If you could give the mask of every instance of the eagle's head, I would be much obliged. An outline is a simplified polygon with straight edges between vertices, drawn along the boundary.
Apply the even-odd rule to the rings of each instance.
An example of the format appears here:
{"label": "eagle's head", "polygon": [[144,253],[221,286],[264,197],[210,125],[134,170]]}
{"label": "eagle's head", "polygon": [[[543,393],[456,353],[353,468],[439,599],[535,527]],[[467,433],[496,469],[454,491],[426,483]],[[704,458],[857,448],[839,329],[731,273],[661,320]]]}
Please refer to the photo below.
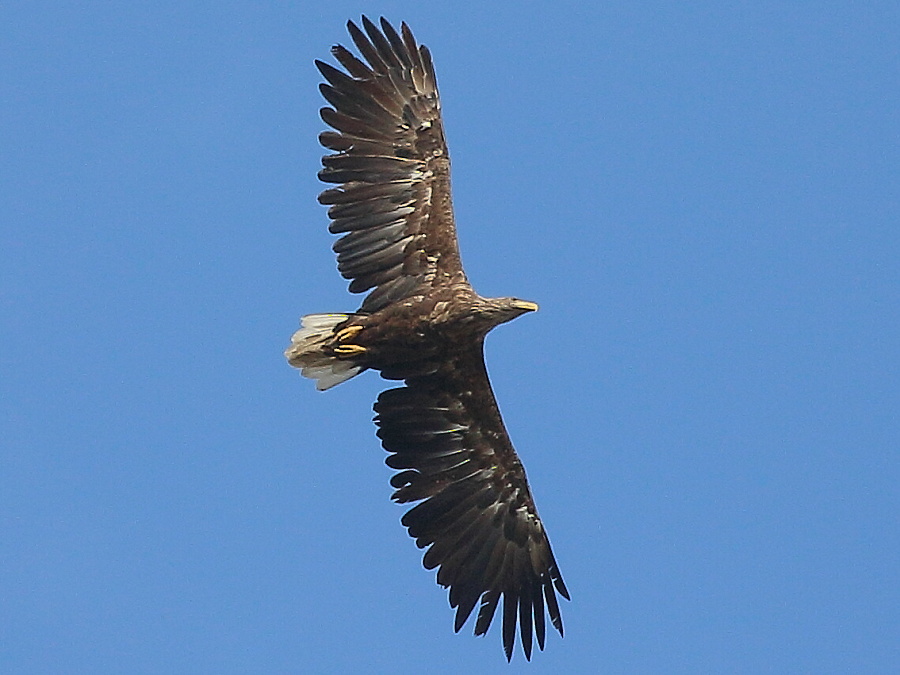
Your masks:
{"label": "eagle's head", "polygon": [[538,305],[533,302],[510,297],[504,297],[502,298],[485,298],[483,303],[479,309],[489,323],[491,328],[514,319],[523,314],[530,312],[537,311]]}

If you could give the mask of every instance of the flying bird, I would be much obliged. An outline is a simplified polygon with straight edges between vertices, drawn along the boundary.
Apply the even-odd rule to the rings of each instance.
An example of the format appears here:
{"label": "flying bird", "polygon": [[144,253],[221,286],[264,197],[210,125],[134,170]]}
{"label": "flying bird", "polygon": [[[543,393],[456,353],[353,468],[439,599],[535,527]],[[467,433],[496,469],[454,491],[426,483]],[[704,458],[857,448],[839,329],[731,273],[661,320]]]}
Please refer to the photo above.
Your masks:
{"label": "flying bird", "polygon": [[344,70],[315,61],[326,82],[319,87],[329,106],[321,109],[321,118],[333,129],[320,133],[320,143],[333,153],[323,156],[319,179],[335,186],[320,193],[319,202],[328,207],[330,233],[342,235],[333,245],[339,271],[355,294],[368,292],[357,312],[305,315],[284,355],[323,391],[370,369],[405,385],[382,392],[374,405],[377,434],[388,454],[386,464],[399,471],[391,478],[395,502],[419,502],[404,514],[402,522],[424,553],[423,567],[437,570],[437,583],[448,589],[450,606],[456,609],[454,629],[458,632],[478,605],[474,634],[486,634],[502,598],[502,640],[507,660],[512,658],[517,629],[525,657],[530,660],[533,636],[545,648],[545,613],[561,636],[564,631],[556,594],[569,598],[520,461],[507,433],[487,375],[483,353],[484,336],[494,327],[537,309],[536,303],[509,297],[484,299],[470,285],[461,264],[451,199],[450,166],[430,50],[417,43],[405,22],[398,33],[383,17],[379,27],[363,16],[362,29],[348,21],[348,31],[362,58],[337,44],[331,52]]}

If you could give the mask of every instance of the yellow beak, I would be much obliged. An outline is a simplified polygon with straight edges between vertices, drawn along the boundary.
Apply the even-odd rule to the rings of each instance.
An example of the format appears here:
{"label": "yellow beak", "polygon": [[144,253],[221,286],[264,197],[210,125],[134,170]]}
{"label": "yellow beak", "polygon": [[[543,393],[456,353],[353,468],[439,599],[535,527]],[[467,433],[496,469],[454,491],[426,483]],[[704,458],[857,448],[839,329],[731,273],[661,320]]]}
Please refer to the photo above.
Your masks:
{"label": "yellow beak", "polygon": [[524,311],[537,311],[539,308],[537,304],[533,302],[521,300],[515,300],[513,304],[515,307]]}

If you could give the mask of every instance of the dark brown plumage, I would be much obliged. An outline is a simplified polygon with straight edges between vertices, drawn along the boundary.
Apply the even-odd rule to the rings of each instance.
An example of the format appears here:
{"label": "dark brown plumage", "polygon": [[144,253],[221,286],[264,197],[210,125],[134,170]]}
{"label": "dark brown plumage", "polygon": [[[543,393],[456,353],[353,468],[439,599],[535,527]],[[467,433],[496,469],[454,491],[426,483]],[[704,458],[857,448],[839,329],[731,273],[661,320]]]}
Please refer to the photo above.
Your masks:
{"label": "dark brown plumage", "polygon": [[469,285],[460,261],[450,194],[449,161],[430,51],[417,43],[405,23],[399,33],[383,18],[380,29],[363,16],[363,30],[348,21],[350,35],[365,62],[340,45],[331,50],[346,72],[316,61],[326,81],[319,88],[331,107],[321,109],[322,119],[335,130],[321,133],[321,144],[335,153],[324,156],[320,180],[338,185],[321,193],[318,201],[329,206],[330,232],[343,235],[334,243],[340,273],[349,280],[352,293],[369,292],[356,313],[306,315],[286,352],[289,362],[326,389],[370,368],[388,379],[404,380],[404,386],[382,392],[375,405],[379,439],[389,454],[386,463],[399,471],[391,480],[396,502],[417,503],[401,519],[420,548],[427,548],[423,561],[426,569],[438,568],[437,582],[450,589],[450,605],[456,609],[455,630],[459,630],[478,606],[475,635],[486,633],[502,597],[502,639],[507,658],[511,659],[517,624],[524,653],[530,660],[533,636],[542,650],[545,642],[545,613],[562,636],[563,628],[556,593],[569,598],[528,486],[525,472],[506,431],[488,379],[483,356],[483,339],[493,327],[537,308],[536,304],[511,298],[481,298]]}

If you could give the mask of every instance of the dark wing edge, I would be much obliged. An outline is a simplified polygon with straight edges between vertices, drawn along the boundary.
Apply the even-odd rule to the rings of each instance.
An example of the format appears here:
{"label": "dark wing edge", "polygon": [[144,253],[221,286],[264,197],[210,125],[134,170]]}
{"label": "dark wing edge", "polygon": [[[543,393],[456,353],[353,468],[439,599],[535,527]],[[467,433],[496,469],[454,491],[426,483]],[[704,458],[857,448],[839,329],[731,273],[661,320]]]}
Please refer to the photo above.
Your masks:
{"label": "dark wing edge", "polygon": [[440,103],[432,61],[426,46],[418,45],[405,22],[399,33],[382,17],[380,30],[366,16],[362,17],[363,31],[350,21],[347,30],[365,62],[338,44],[331,52],[346,72],[320,61],[315,62],[327,82],[320,84],[320,91],[331,107],[321,108],[321,118],[335,130],[320,133],[320,143],[335,153],[323,156],[319,179],[340,186],[322,191],[318,201],[329,206],[330,232],[344,235],[333,244],[340,274],[351,281],[349,289],[356,294],[370,290],[359,311],[371,313],[407,296],[423,285],[463,277],[451,204],[448,155],[440,113]]}
{"label": "dark wing edge", "polygon": [[524,471],[503,424],[485,369],[481,342],[455,358],[434,375],[407,380],[406,386],[383,391],[375,405],[379,439],[390,454],[385,463],[399,471],[391,480],[394,500],[400,503],[419,502],[401,518],[419,548],[428,548],[422,562],[427,569],[438,567],[437,582],[449,590],[450,605],[456,609],[455,632],[461,629],[478,603],[474,635],[486,634],[502,597],[502,641],[508,661],[512,658],[517,623],[525,659],[530,660],[533,634],[541,651],[545,641],[545,608],[553,626],[563,636],[563,626],[556,593],[570,599],[546,534],[535,507]]}

